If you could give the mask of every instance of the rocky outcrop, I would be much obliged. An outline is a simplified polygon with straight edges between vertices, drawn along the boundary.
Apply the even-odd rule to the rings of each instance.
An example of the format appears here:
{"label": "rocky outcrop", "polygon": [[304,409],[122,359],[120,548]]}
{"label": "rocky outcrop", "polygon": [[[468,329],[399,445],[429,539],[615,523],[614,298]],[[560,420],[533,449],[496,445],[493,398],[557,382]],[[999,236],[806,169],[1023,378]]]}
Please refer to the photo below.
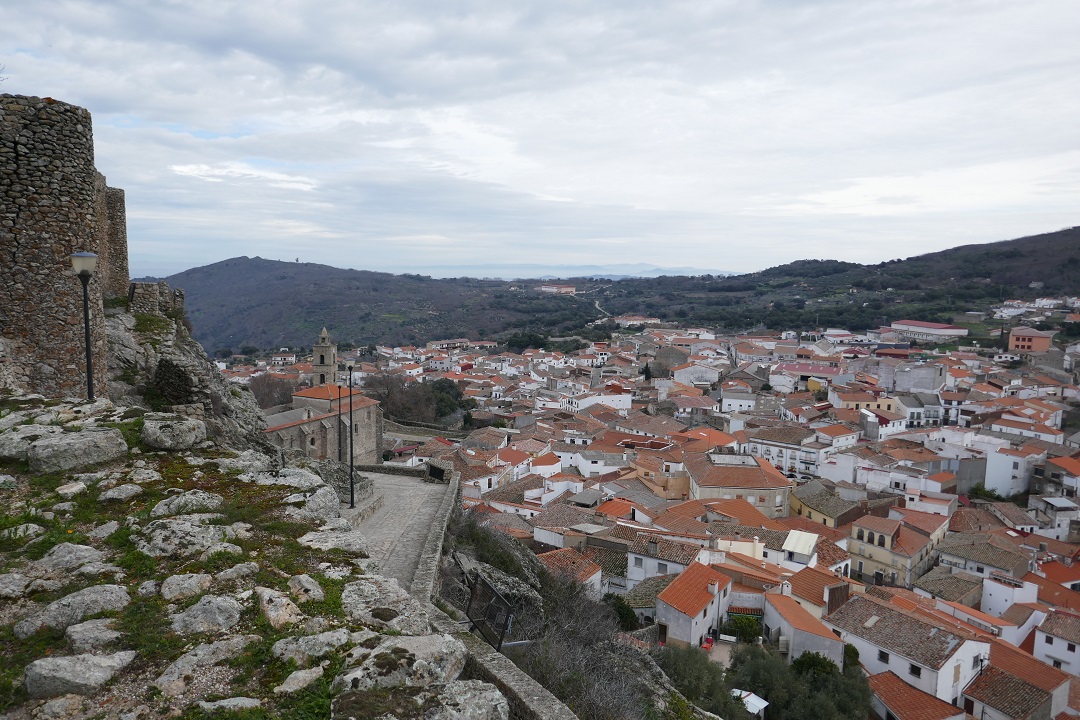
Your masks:
{"label": "rocky outcrop", "polygon": [[214,665],[236,657],[249,645],[260,640],[258,635],[237,636],[211,643],[200,644],[170,664],[160,676],[152,684],[167,696],[178,696],[186,690],[188,681],[198,669]]}
{"label": "rocky outcrop", "polygon": [[30,697],[36,698],[53,697],[68,694],[86,695],[96,691],[135,659],[136,655],[135,651],[124,651],[109,655],[84,654],[65,657],[45,658],[33,662],[25,669],[25,686]]}
{"label": "rocky outcrop", "polygon": [[448,635],[391,637],[379,644],[355,666],[335,678],[332,689],[338,691],[400,686],[413,687],[428,687],[432,685],[445,684],[457,678],[464,667],[467,655],[466,647],[458,640]]}
{"label": "rocky outcrop", "polygon": [[195,573],[170,576],[162,582],[159,591],[162,597],[169,601],[180,600],[202,594],[210,588],[213,579],[211,575],[204,573]]}
{"label": "rocky outcrop", "polygon": [[286,626],[295,624],[303,620],[303,614],[297,606],[291,601],[286,593],[264,587],[255,587],[254,592],[258,599],[260,611],[269,624],[276,629],[280,629]]}
{"label": "rocky outcrop", "polygon": [[170,624],[173,631],[183,635],[201,633],[214,633],[230,629],[239,623],[242,607],[236,600],[226,597],[208,595],[201,598],[196,604],[184,611],[175,614],[170,617]]}
{"label": "rocky outcrop", "polygon": [[[460,678],[468,652],[458,639],[433,632],[430,604],[410,596],[394,579],[374,575],[364,536],[339,515],[340,502],[324,477],[334,473],[320,464],[275,469],[277,458],[249,448],[236,452],[211,433],[182,454],[145,452],[146,415],[108,402],[49,404],[37,398],[12,412],[0,404],[0,435],[18,433],[9,446],[29,455],[39,440],[23,432],[27,421],[69,423],[45,435],[75,442],[107,424],[133,444],[133,449],[84,472],[84,462],[42,480],[18,469],[3,484],[18,500],[2,507],[6,571],[0,575],[0,621],[24,648],[41,648],[40,654],[20,660],[0,657],[0,681],[25,688],[23,707],[12,709],[17,717],[115,717],[132,719],[261,707],[268,715],[286,717],[296,694],[317,693],[330,700],[329,667],[358,704],[365,693],[415,693],[425,717],[499,717],[507,702],[494,686]],[[237,673],[247,673],[241,697],[227,697]],[[158,690],[154,695],[141,694],[147,681]]]}
{"label": "rocky outcrop", "polygon": [[206,423],[198,419],[188,418],[175,414],[149,413],[144,416],[144,424],[141,436],[143,443],[152,448],[167,450],[177,450],[188,449],[206,440],[207,436]]}
{"label": "rocky outcrop", "polygon": [[[230,387],[200,345],[192,339],[182,323],[163,315],[154,315],[155,321],[139,323],[134,315],[124,312],[113,312],[105,321],[108,344],[109,392],[114,402],[151,409],[167,408],[175,413],[204,423],[205,435],[236,448],[257,448],[273,456],[279,455],[263,438],[264,419],[250,392]],[[201,431],[174,433],[170,430],[150,435],[166,449],[179,447],[168,443],[190,441],[195,444]],[[182,390],[169,392],[178,386]]]}
{"label": "rocky outcrop", "polygon": [[13,631],[17,638],[24,639],[42,628],[63,630],[91,615],[107,611],[115,611],[123,608],[131,601],[125,588],[115,585],[97,585],[75,592],[51,603],[42,611],[16,624]]}
{"label": "rocky outcrop", "polygon": [[194,513],[211,512],[218,509],[224,501],[223,497],[217,494],[195,489],[161,501],[150,512],[151,517],[158,518],[168,516]]}
{"label": "rocky outcrop", "polygon": [[50,434],[36,440],[28,447],[27,456],[31,473],[40,474],[56,472],[108,462],[124,457],[128,452],[128,446],[120,432],[112,428],[95,428],[85,428],[82,432]]}

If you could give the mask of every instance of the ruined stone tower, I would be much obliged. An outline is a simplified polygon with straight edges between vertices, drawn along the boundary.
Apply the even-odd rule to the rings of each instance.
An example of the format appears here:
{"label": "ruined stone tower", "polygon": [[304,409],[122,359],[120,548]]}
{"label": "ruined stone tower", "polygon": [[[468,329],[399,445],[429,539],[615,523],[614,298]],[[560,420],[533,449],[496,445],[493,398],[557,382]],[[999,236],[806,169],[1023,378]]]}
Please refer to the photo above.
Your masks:
{"label": "ruined stone tower", "polygon": [[95,387],[103,397],[107,390],[106,346],[102,299],[126,295],[129,282],[124,191],[107,187],[105,177],[95,169],[91,116],[87,110],[51,99],[0,94],[0,386],[51,396],[81,396],[86,393],[81,286],[71,267],[69,257],[72,252],[89,251],[99,255],[98,266],[90,284],[91,330]]}

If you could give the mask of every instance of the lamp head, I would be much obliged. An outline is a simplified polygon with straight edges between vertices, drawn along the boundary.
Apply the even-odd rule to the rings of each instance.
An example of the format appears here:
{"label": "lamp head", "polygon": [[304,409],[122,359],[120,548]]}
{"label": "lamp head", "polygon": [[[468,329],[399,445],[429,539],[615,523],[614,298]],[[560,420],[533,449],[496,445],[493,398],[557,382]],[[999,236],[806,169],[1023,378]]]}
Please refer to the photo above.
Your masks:
{"label": "lamp head", "polygon": [[98,257],[96,254],[89,252],[75,252],[70,257],[73,269],[77,275],[87,277],[92,276],[95,271]]}

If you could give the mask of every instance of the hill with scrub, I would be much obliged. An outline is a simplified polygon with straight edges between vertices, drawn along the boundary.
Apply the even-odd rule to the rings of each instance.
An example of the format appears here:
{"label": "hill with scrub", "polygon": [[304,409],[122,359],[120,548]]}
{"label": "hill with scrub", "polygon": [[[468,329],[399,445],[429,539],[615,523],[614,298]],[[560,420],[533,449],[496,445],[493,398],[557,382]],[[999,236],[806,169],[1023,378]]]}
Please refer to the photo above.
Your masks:
{"label": "hill with scrub", "polygon": [[243,257],[195,268],[167,278],[172,286],[184,288],[195,337],[209,349],[308,347],[326,325],[339,343],[362,346],[372,343],[405,345],[452,337],[501,340],[518,332],[557,337],[577,334],[589,323],[619,314],[638,314],[682,324],[704,325],[734,332],[756,326],[790,329],[836,326],[859,330],[907,317],[948,322],[955,313],[984,308],[1003,299],[1080,293],[1080,226],[1050,233],[1001,242],[963,246],[930,254],[866,265],[823,259],[795,260],[754,273],[732,276],[668,276],[614,280],[572,277],[561,281],[578,289],[572,297],[539,292],[540,280],[509,281],[472,278],[435,279],[420,275],[398,275]]}

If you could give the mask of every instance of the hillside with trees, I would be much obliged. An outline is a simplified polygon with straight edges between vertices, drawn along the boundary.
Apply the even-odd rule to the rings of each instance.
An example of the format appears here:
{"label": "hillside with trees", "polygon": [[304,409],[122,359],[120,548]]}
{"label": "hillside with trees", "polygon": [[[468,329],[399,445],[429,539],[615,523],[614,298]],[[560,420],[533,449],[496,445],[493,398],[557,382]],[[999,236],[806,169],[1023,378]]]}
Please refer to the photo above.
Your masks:
{"label": "hillside with trees", "polygon": [[829,325],[860,330],[908,317],[949,322],[956,313],[983,308],[1004,299],[1080,293],[1080,226],[1051,233],[1002,242],[965,246],[930,254],[869,265],[818,259],[797,260],[741,276],[668,276],[611,281],[599,278],[569,278],[560,282],[577,287],[575,296],[539,292],[540,280],[507,281],[471,278],[435,279],[420,275],[398,275],[242,257],[192,269],[167,278],[172,287],[184,288],[195,337],[209,349],[299,347],[311,344],[325,325],[343,347],[380,343],[404,345],[451,337],[504,340],[533,336],[547,343],[596,331],[587,325],[610,315],[640,314],[679,324],[700,324],[733,332],[755,327],[805,329]]}

